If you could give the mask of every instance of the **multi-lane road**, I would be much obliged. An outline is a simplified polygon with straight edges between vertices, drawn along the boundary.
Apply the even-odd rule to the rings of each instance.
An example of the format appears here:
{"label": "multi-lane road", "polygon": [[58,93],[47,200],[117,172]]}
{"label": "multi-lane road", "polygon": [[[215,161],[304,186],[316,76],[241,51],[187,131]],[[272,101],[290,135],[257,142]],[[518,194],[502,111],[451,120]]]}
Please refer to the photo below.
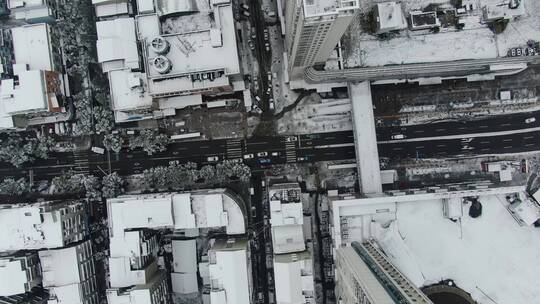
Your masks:
{"label": "multi-lane road", "polygon": [[467,134],[495,133],[500,132],[521,132],[527,129],[533,130],[540,127],[540,110],[533,112],[528,112],[511,114],[507,115],[493,116],[487,118],[466,120],[436,122],[428,124],[404,126],[384,127],[377,128],[377,139],[380,141],[390,140],[397,135],[403,135],[404,138],[416,138],[437,137],[459,135],[467,136]]}
{"label": "multi-lane road", "polygon": [[[177,142],[170,145],[167,151],[149,156],[141,150],[130,151],[125,150],[118,154],[112,153],[98,154],[90,152],[64,153],[54,153],[50,159],[40,160],[21,169],[17,169],[6,163],[0,165],[0,176],[28,176],[32,173],[34,180],[49,179],[71,170],[100,176],[112,170],[124,175],[140,173],[145,169],[158,166],[165,166],[175,162],[181,163],[194,162],[202,165],[215,163],[208,158],[217,156],[219,160],[230,159],[241,159],[255,170],[270,164],[301,163],[355,159],[354,133],[350,131],[342,132],[324,133],[294,136],[258,137],[244,140],[238,139],[226,139]],[[454,157],[464,155],[515,153],[540,150],[540,129],[531,131],[513,131],[509,134],[489,133],[472,137],[468,135],[429,137],[416,136],[413,130],[411,136],[401,140],[379,140],[379,153],[381,157],[405,158]],[[437,132],[429,129],[424,132]]]}

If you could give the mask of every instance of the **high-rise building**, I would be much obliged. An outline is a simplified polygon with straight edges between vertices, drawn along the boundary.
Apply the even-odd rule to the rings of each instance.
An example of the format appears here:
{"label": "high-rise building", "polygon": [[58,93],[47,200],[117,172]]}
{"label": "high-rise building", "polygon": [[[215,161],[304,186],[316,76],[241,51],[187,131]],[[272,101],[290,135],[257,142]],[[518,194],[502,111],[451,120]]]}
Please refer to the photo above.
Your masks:
{"label": "high-rise building", "polygon": [[288,69],[290,74],[293,78],[301,73],[305,67],[325,63],[332,51],[336,46],[352,20],[359,9],[359,0],[287,0],[285,9],[286,31],[286,47],[288,55]]}
{"label": "high-rise building", "polygon": [[350,247],[342,247],[336,250],[336,296],[341,304],[357,303],[364,304],[392,304],[396,303],[411,304],[432,304],[432,302],[398,270],[393,266],[373,241],[363,243],[353,242]]}

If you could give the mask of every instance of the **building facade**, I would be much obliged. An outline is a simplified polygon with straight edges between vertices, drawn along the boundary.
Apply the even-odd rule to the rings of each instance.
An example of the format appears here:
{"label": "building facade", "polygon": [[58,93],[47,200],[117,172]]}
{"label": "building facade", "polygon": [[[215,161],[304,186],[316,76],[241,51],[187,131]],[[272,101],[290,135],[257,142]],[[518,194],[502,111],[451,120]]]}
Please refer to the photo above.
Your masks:
{"label": "building facade", "polygon": [[337,0],[333,1],[313,0],[310,1],[304,0],[285,1],[286,34],[285,40],[288,57],[288,69],[291,78],[294,78],[302,73],[304,68],[326,62],[333,49],[334,49],[359,9],[359,4],[358,0]]}
{"label": "building facade", "polygon": [[378,249],[376,244],[372,241],[361,243],[353,242],[350,247],[342,247],[336,250],[336,297],[341,304],[385,304],[404,303],[411,304],[415,303],[420,304],[433,304],[428,298],[389,262],[385,255]]}

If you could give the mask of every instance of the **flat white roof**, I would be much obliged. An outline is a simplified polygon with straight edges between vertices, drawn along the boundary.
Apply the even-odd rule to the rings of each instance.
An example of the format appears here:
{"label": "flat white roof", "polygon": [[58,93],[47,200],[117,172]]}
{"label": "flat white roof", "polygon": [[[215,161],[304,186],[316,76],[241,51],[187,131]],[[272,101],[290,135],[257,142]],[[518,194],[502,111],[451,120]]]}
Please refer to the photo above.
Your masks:
{"label": "flat white roof", "polygon": [[103,1],[97,0],[92,0],[95,7],[96,17],[105,17],[125,14],[129,14],[127,1],[123,0],[112,0],[114,1],[108,0]]}
{"label": "flat white roof", "polygon": [[383,3],[377,3],[378,15],[379,16],[375,16],[381,30],[398,30],[402,29],[407,28],[407,22],[403,13],[400,3],[392,2],[385,2]]}
{"label": "flat white roof", "polygon": [[42,71],[36,70],[24,71],[18,73],[19,83],[16,87],[14,79],[5,79],[0,82],[0,114],[7,116],[22,113],[44,111],[48,110],[47,94],[45,90],[45,79]]}
{"label": "flat white roof", "polygon": [[112,288],[116,288],[127,287],[135,285],[142,285],[147,284],[152,277],[157,271],[157,266],[155,262],[153,262],[145,267],[144,269],[134,270],[131,269],[131,263],[129,257],[113,257],[109,258],[109,264],[110,284]]}
{"label": "flat white roof", "polygon": [[110,241],[110,257],[131,257],[135,258],[137,257],[141,257],[143,254],[141,247],[141,231],[137,230],[138,231],[124,231],[123,234],[111,236]]}
{"label": "flat white roof", "polygon": [[48,288],[49,293],[56,296],[56,300],[49,300],[47,304],[61,304],[66,303],[83,304],[84,298],[83,299],[82,286],[79,284],[72,284],[68,285],[61,286]]}
{"label": "flat white roof", "polygon": [[25,7],[38,6],[46,4],[45,1],[46,0],[8,0],[8,7],[12,9],[15,8],[21,7]]}
{"label": "flat white roof", "polygon": [[313,291],[313,277],[312,272],[311,259],[299,259],[293,262],[291,255],[285,255],[291,260],[285,261],[286,260],[280,261],[280,255],[274,255],[274,278],[276,294],[276,301],[279,303],[306,303],[303,293],[304,288],[303,283],[303,277],[302,272],[310,273],[308,274],[306,280],[311,280],[311,286],[306,286],[308,291]]}
{"label": "flat white roof", "polygon": [[[213,289],[217,293],[212,296],[213,292],[211,292],[211,297],[216,297],[216,300],[221,299],[218,303],[237,304],[250,304],[250,288],[249,281],[247,248],[245,242],[242,246],[235,245],[231,248],[226,249],[224,248],[215,250],[215,264],[210,263],[209,268],[210,279]],[[226,299],[225,303],[222,299]]]}
{"label": "flat white roof", "polygon": [[54,215],[49,211],[41,215],[39,207],[26,206],[7,209],[0,209],[0,238],[3,242],[0,242],[0,251],[7,251],[27,249],[53,248],[64,246],[63,238],[62,234],[61,223],[58,219],[60,215],[58,211],[53,211]]}
{"label": "flat white roof", "polygon": [[173,267],[174,272],[181,273],[197,273],[197,257],[196,242],[195,238],[190,240],[172,240],[171,245],[172,245]]}
{"label": "flat white roof", "polygon": [[154,4],[153,0],[137,0],[137,4],[138,12],[141,13],[149,13],[154,11]]}
{"label": "flat white roof", "polygon": [[[465,215],[455,224],[444,217],[441,211],[441,200],[437,199],[399,203],[394,222],[387,228],[380,227],[374,236],[390,261],[410,280],[417,286],[429,285],[443,278],[451,278],[457,286],[469,293],[477,303],[536,303],[538,294],[537,275],[540,271],[540,264],[536,262],[540,251],[540,244],[538,240],[538,228],[530,226],[520,226],[508,212],[505,206],[505,194],[480,196],[479,200],[483,205],[481,217],[475,218]],[[512,282],[510,289],[507,282]],[[468,209],[470,204],[463,206]]]}
{"label": "flat white roof", "polygon": [[192,273],[179,273],[173,272],[175,273],[171,273],[171,280],[172,290],[174,293],[187,294],[196,293],[199,291],[198,286],[198,278],[196,272]]}
{"label": "flat white roof", "polygon": [[108,200],[109,210],[109,225],[112,231],[112,236],[122,235],[124,230],[138,228],[170,228],[181,229],[225,227],[228,234],[241,234],[245,233],[244,216],[239,204],[222,189],[207,190],[190,193],[174,193],[166,194],[125,196],[114,199]]}
{"label": "flat white roof", "polygon": [[16,27],[11,29],[13,38],[13,45],[15,62],[18,64],[27,64],[29,70],[53,70],[53,65],[51,47],[51,43],[49,33],[49,25],[42,23]]}
{"label": "flat white roof", "polygon": [[136,197],[128,197],[122,200],[116,200],[110,203],[110,208],[109,219],[112,226],[113,236],[122,235],[125,229],[146,228],[158,228],[173,227],[174,223],[172,215],[172,206],[170,198],[162,197],[143,197],[140,198]]}
{"label": "flat white roof", "polygon": [[72,247],[50,250],[43,250],[39,251],[39,256],[41,264],[43,279],[43,286],[48,287],[67,286],[65,285],[77,284],[81,282],[79,272],[79,262],[77,256],[77,248],[73,245]]}
{"label": "flat white roof", "polygon": [[109,72],[109,76],[110,90],[112,102],[112,107],[113,111],[122,111],[139,109],[150,108],[152,105],[152,97],[148,95],[148,86],[146,76],[145,74],[138,72],[132,72],[128,69],[124,69],[120,70],[114,70]]}
{"label": "flat white roof", "polygon": [[0,258],[0,296],[7,296],[24,293],[27,291],[24,285],[28,283],[26,272],[23,270],[21,265],[22,261],[18,260],[14,260],[8,257],[9,258]]}
{"label": "flat white roof", "polygon": [[301,251],[305,249],[305,243],[303,231],[303,208],[302,203],[283,203],[279,200],[270,200],[270,220],[272,232],[272,240],[275,253],[283,253]]}
{"label": "flat white roof", "polygon": [[[96,22],[97,34],[98,38],[97,42],[98,62],[102,63],[111,62],[120,62],[123,68],[139,68],[139,60],[135,30],[135,23],[133,18],[115,18],[117,19]],[[106,69],[104,72],[108,72]]]}
{"label": "flat white roof", "polygon": [[306,17],[318,16],[325,15],[338,14],[342,9],[353,8],[358,8],[358,0],[302,0],[304,7],[304,12]]}

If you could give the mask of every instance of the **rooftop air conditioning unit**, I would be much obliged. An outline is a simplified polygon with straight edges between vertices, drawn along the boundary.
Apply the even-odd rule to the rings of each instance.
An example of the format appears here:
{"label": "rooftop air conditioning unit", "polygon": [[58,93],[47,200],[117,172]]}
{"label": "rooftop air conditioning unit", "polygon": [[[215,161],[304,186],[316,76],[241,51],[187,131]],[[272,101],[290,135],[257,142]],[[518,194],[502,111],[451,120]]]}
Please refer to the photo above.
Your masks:
{"label": "rooftop air conditioning unit", "polygon": [[153,51],[156,53],[160,55],[164,55],[168,53],[170,49],[170,45],[168,41],[164,38],[160,36],[156,36],[158,37],[153,38],[150,44]]}
{"label": "rooftop air conditioning unit", "polygon": [[160,55],[155,58],[152,60],[154,68],[159,74],[165,74],[169,73],[172,68],[172,64],[168,58],[164,56]]}

